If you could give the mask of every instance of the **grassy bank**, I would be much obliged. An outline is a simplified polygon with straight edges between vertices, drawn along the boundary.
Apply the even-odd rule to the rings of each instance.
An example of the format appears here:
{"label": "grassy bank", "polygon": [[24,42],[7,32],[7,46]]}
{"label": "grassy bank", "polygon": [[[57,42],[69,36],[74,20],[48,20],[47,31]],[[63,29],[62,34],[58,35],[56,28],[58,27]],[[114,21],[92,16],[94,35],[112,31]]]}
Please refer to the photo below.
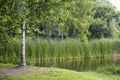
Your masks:
{"label": "grassy bank", "polygon": [[[80,40],[78,39],[72,39],[60,40],[56,40],[38,39],[33,39],[27,38],[26,41],[26,60],[28,65],[34,64],[35,61],[33,60],[40,60],[51,59],[55,59],[78,58],[90,58],[90,56],[101,57],[106,56],[110,56],[114,54],[112,53],[119,53],[120,51],[120,40],[118,39],[108,39],[92,40],[88,42],[84,43],[85,42],[80,42]],[[21,47],[20,40],[16,39],[18,40],[12,40],[8,43],[1,43],[0,46],[0,62],[9,63],[19,64],[20,63]]]}
{"label": "grassy bank", "polygon": [[120,75],[120,66],[110,65],[112,66],[99,67],[96,69],[96,72],[105,74],[114,75]]}
{"label": "grassy bank", "polygon": [[[102,74],[101,74],[94,72],[78,72],[64,69],[50,68],[48,68],[48,70],[51,69],[49,70],[53,69],[55,71],[46,72],[45,71],[47,70],[41,70],[45,72],[43,72],[38,72],[33,74],[25,73],[25,72],[21,74],[24,74],[24,76],[18,76],[20,75],[14,76],[7,76],[7,75],[2,78],[0,78],[0,80],[120,80],[120,79],[119,75],[110,75],[106,74],[108,75]],[[7,66],[7,68],[15,66],[16,65],[9,65],[11,64],[7,65],[9,64],[4,65],[6,64],[0,64],[1,66],[0,70],[6,66]],[[1,76],[1,72],[0,74]]]}

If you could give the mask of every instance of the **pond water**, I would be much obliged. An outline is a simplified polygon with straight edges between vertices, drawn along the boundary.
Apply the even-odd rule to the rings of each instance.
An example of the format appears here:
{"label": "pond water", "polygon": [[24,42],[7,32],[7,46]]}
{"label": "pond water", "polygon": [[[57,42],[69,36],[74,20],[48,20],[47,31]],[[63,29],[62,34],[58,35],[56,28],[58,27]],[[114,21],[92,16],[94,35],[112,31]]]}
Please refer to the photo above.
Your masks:
{"label": "pond water", "polygon": [[109,58],[95,59],[97,58],[93,59],[85,59],[75,60],[71,60],[57,61],[50,60],[48,61],[37,62],[36,65],[36,66],[45,67],[54,67],[59,68],[72,70],[79,71],[85,71],[94,70],[99,67],[101,67],[114,65],[118,66],[116,65],[120,65],[120,57],[116,58]]}

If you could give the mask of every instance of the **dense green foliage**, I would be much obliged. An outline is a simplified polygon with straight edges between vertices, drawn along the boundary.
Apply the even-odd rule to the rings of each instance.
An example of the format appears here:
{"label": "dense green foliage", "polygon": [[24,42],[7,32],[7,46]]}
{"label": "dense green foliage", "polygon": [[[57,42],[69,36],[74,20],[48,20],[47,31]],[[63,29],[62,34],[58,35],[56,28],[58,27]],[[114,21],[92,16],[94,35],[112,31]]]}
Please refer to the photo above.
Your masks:
{"label": "dense green foliage", "polygon": [[[4,62],[15,63],[17,64],[20,63],[21,49],[21,42],[20,40],[22,23],[25,21],[26,22],[25,27],[26,25],[26,36],[31,38],[27,38],[26,45],[26,52],[27,62],[30,64],[34,63],[34,60],[53,59],[75,58],[82,58],[80,57],[88,58],[91,56],[98,56],[110,55],[114,53],[119,53],[120,51],[119,47],[120,42],[119,39],[115,40],[116,39],[110,40],[109,39],[103,40],[105,39],[98,40],[88,41],[93,39],[108,38],[119,38],[120,36],[120,29],[118,23],[119,11],[116,11],[115,9],[110,3],[106,2],[108,0],[54,0],[0,0],[0,53],[0,61]],[[38,37],[43,39],[37,39]],[[51,38],[53,39],[48,39]]]}
{"label": "dense green foliage", "polygon": [[8,0],[10,1],[4,0],[0,0],[0,10],[1,8],[0,15],[0,42],[3,41],[7,41],[9,36],[16,37],[20,36],[22,23],[24,21],[26,21],[27,32],[27,36],[35,37],[41,37],[48,38],[46,37],[53,38],[64,38],[68,37],[73,38],[78,38],[82,41],[87,41],[88,39],[95,38],[99,38],[106,37],[104,38],[113,37],[119,37],[120,33],[120,28],[119,30],[118,22],[119,12],[115,10],[115,8],[109,3],[105,1],[107,0],[100,1],[102,0],[73,0],[47,0]]}
{"label": "dense green foliage", "polygon": [[[83,40],[87,39],[88,31],[88,23],[84,23],[86,22],[88,18],[88,14],[92,8],[93,2],[92,0],[89,1],[85,0],[77,0],[73,1],[69,0],[57,0],[59,1],[53,0],[33,0],[35,1],[31,0],[27,1],[28,0],[11,0],[7,1],[0,1],[1,5],[0,18],[1,19],[0,24],[1,28],[1,35],[5,35],[5,34],[9,36],[18,36],[18,34],[22,32],[20,32],[21,26],[23,21],[26,21],[27,33],[28,36],[32,36],[43,37],[50,36],[54,38],[55,36],[55,39],[57,35],[63,36],[78,37],[78,36]],[[4,33],[2,33],[3,30]]]}
{"label": "dense green foliage", "polygon": [[[35,61],[50,60],[62,60],[67,59],[92,58],[96,57],[97,58],[103,58],[107,56],[112,56],[115,54],[119,54],[120,52],[120,20],[118,20],[120,15],[120,12],[116,10],[108,0],[0,0],[0,62],[5,63],[21,64],[21,42],[20,38],[21,34],[21,30],[23,22],[25,22],[26,30],[26,37],[27,35],[26,42],[26,61],[28,65],[33,65],[37,62]],[[105,73],[103,74],[98,74],[94,72],[77,72],[65,70],[63,70],[55,69],[59,72],[55,72],[35,74],[31,76],[27,75],[23,77],[14,77],[6,76],[1,80],[17,80],[15,79],[22,80],[34,80],[38,79],[45,80],[51,79],[49,80],[106,80],[116,80],[120,79],[120,77],[115,75],[120,75],[120,68],[115,66],[113,66],[107,67],[109,66],[103,68],[101,67],[95,71]],[[0,68],[4,67],[15,66],[13,65],[8,65],[0,64]],[[107,76],[103,75],[106,74],[107,72]],[[111,74],[115,76],[108,75]]]}
{"label": "dense green foliage", "polygon": [[92,20],[89,28],[90,34],[91,32],[90,38],[103,38],[101,37],[107,38],[111,38],[118,37],[119,35],[119,29],[120,31],[118,24],[118,20],[119,12],[116,12],[116,11],[111,4],[107,2],[107,5],[106,3],[96,2],[99,4],[95,4],[95,7],[93,8],[94,14],[92,18]]}

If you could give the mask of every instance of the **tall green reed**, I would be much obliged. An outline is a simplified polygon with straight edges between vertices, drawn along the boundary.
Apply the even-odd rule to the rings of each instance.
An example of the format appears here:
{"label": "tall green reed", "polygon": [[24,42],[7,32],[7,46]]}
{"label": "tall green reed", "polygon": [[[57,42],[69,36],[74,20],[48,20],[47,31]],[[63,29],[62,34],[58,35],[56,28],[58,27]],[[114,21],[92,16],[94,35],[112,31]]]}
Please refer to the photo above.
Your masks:
{"label": "tall green reed", "polygon": [[[90,58],[92,56],[97,57],[110,56],[114,54],[112,53],[120,53],[120,40],[118,39],[108,39],[92,40],[88,42],[85,43],[80,41],[79,39],[69,39],[61,40],[43,39],[39,39],[27,38],[26,41],[26,60],[27,64],[31,65],[35,63],[35,59],[36,61],[49,60],[61,60],[70,58],[74,59],[75,58]],[[12,40],[8,43],[0,43],[0,62],[9,63],[13,63],[18,64],[20,63],[21,49],[21,41],[17,39],[16,40]]]}
{"label": "tall green reed", "polygon": [[8,63],[12,63],[16,64],[20,63],[20,56],[21,54],[20,53],[21,49],[20,45],[21,47],[21,42],[18,40],[11,40],[8,42],[4,43],[0,43],[0,62]]}

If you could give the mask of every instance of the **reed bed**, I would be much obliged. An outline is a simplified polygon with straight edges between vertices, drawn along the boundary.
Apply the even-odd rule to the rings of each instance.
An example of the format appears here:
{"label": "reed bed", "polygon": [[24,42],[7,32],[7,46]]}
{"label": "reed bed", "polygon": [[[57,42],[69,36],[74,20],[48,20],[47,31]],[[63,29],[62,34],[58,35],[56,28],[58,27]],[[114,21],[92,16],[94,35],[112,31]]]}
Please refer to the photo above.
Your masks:
{"label": "reed bed", "polygon": [[[85,58],[98,57],[111,56],[115,53],[120,53],[120,40],[118,39],[108,39],[92,40],[88,42],[85,43],[80,41],[79,39],[69,39],[61,40],[43,39],[37,39],[27,38],[26,41],[26,58],[27,64],[31,65],[35,63],[35,61],[52,60],[57,60],[70,59],[81,58]],[[19,40],[11,40],[10,42],[6,43],[0,43],[0,62],[9,63],[19,64],[20,63],[21,47],[21,41]]]}

